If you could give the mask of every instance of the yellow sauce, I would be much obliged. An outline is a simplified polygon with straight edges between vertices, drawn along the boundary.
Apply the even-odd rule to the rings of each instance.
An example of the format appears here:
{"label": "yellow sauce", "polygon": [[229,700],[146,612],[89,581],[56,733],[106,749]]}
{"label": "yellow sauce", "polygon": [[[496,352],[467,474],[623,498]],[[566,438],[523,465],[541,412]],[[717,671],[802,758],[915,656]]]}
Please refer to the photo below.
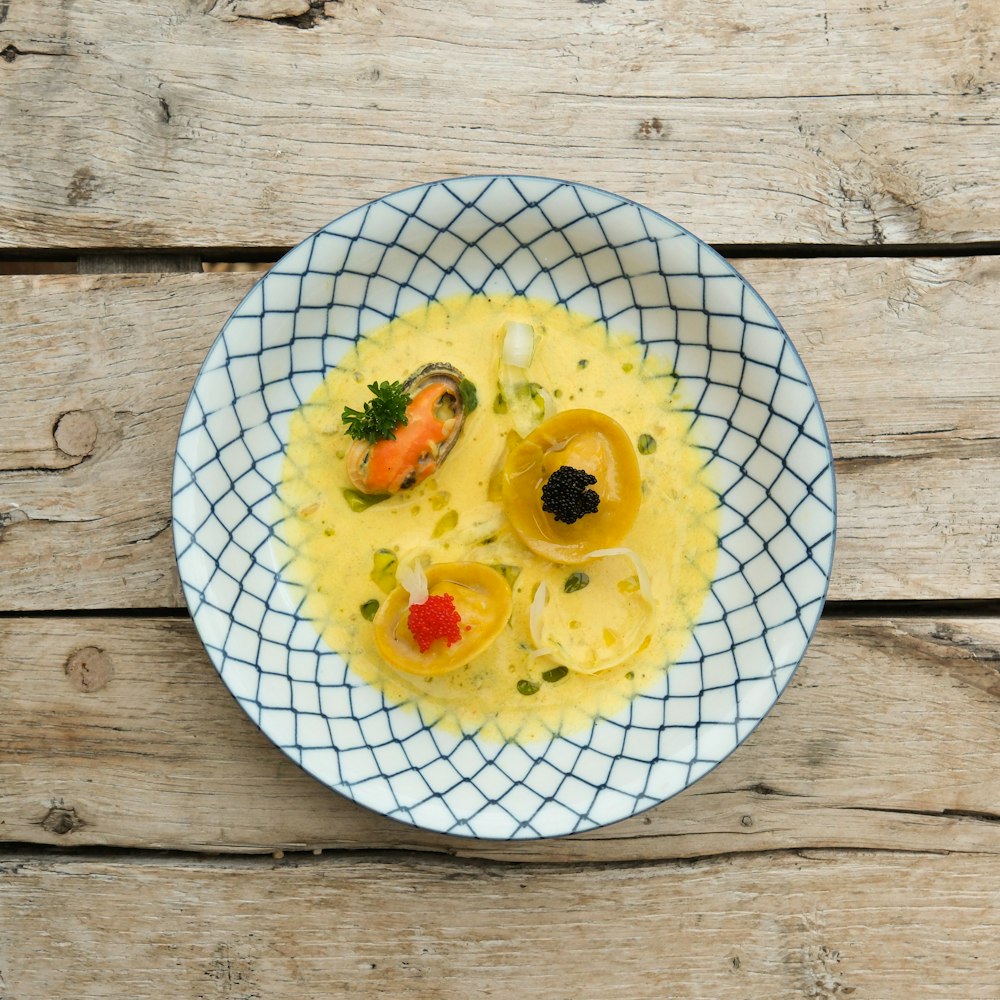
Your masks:
{"label": "yellow sauce", "polygon": [[[345,658],[354,674],[382,691],[388,701],[413,706],[426,722],[497,741],[526,742],[560,732],[567,735],[623,708],[632,697],[651,688],[686,646],[716,569],[719,500],[703,473],[707,456],[691,437],[691,414],[666,366],[643,353],[630,336],[612,334],[599,322],[544,301],[506,296],[462,296],[431,304],[398,318],[359,342],[292,418],[280,494],[286,539],[293,555],[284,576],[303,592],[303,613],[315,622],[327,645]],[[614,416],[635,444],[645,434],[655,441],[655,450],[638,454],[643,498],[636,521],[622,544],[636,551],[649,573],[653,614],[637,593],[635,568],[625,556],[568,566],[551,563],[528,551],[507,522],[497,485],[512,426],[510,415],[494,407],[505,323],[529,323],[535,330],[535,349],[528,377],[549,391],[558,410],[587,407]],[[372,564],[378,550],[390,550],[402,564],[419,557],[425,564],[468,560],[516,569],[510,622],[490,648],[455,672],[431,678],[406,675],[381,661],[375,649],[372,624],[360,612],[365,603],[387,597]],[[423,365],[437,360],[455,365],[478,387],[479,406],[468,416],[458,444],[434,476],[415,488],[357,513],[348,506],[343,491],[351,486],[343,460],[350,443],[340,417],[345,404],[361,409],[372,380],[403,380]],[[555,682],[542,679],[560,659],[533,655],[528,610],[540,581],[545,581],[551,600],[545,615],[546,631],[559,631],[565,650],[611,649],[638,628],[651,638],[624,662],[595,674],[570,672]],[[565,580],[579,570],[591,578],[585,588],[566,594]]]}

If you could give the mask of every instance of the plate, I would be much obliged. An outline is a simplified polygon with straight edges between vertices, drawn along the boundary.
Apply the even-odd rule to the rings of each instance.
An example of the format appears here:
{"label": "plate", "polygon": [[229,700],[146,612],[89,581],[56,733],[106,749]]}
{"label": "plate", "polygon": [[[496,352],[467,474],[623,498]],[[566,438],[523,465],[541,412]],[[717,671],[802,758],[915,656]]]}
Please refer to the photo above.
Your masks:
{"label": "plate", "polygon": [[[421,828],[460,836],[503,840],[568,835],[622,820],[669,799],[703,777],[741,743],[775,704],[808,647],[826,596],[834,546],[836,514],[834,474],[826,425],[806,370],[777,318],[744,278],[705,243],[663,215],[614,194],[584,185],[539,177],[485,176],[448,179],[404,190],[357,208],[313,234],[284,256],[251,290],[222,328],[197,377],[180,428],[173,477],[173,531],[179,575],[194,624],[223,682],[264,735],[320,782],[368,808]],[[630,334],[668,358],[693,409],[694,423],[722,507],[716,576],[686,650],[654,690],[636,696],[619,715],[594,720],[584,732],[523,745],[501,744],[426,724],[414,709],[392,703],[358,678],[296,609],[275,544],[281,515],[276,496],[290,417],[356,340],[410,309],[453,294],[517,293],[557,302]]]}

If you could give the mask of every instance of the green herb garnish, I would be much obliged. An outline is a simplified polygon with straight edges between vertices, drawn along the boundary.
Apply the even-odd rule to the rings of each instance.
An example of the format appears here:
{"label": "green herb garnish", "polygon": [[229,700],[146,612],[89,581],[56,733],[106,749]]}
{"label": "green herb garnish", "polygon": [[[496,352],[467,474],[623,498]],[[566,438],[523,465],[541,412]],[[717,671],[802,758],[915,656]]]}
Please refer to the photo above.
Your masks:
{"label": "green herb garnish", "polygon": [[368,621],[372,621],[379,607],[379,601],[375,599],[371,599],[360,605],[360,611],[363,617]]}
{"label": "green herb garnish", "polygon": [[407,424],[406,409],[410,401],[409,394],[400,382],[375,381],[367,387],[375,397],[365,402],[363,410],[359,411],[350,407],[345,407],[342,413],[342,420],[347,426],[347,432],[353,439],[364,439],[371,443],[386,439],[394,440],[396,427]]}
{"label": "green herb garnish", "polygon": [[518,692],[525,696],[530,696],[536,694],[539,689],[539,685],[527,679],[518,680],[516,687]]}
{"label": "green herb garnish", "polygon": [[569,672],[568,667],[561,665],[548,669],[541,674],[543,681],[549,683],[555,683],[567,676]]}
{"label": "green herb garnish", "polygon": [[345,488],[342,492],[346,502],[352,511],[357,512],[361,512],[376,504],[380,503],[389,498],[390,494],[365,494],[350,488]]}
{"label": "green herb garnish", "polygon": [[569,575],[564,582],[564,593],[570,593],[577,592],[587,587],[590,581],[587,573],[576,571]]}
{"label": "green herb garnish", "polygon": [[443,515],[439,519],[435,525],[432,533],[434,538],[438,538],[455,528],[460,518],[456,510],[449,510]]}
{"label": "green herb garnish", "polygon": [[478,396],[475,384],[467,378],[463,378],[460,382],[458,387],[462,402],[463,408],[466,414],[470,413],[476,409],[478,405]]}
{"label": "green herb garnish", "polygon": [[638,441],[638,450],[640,454],[649,455],[655,452],[657,447],[656,439],[651,435],[644,433],[639,436]]}
{"label": "green herb garnish", "polygon": [[519,566],[498,563],[492,564],[492,568],[501,574],[512,589],[521,571]]}
{"label": "green herb garnish", "polygon": [[384,593],[389,594],[396,587],[396,571],[398,567],[398,559],[393,551],[386,549],[379,549],[373,554],[372,567],[370,578]]}

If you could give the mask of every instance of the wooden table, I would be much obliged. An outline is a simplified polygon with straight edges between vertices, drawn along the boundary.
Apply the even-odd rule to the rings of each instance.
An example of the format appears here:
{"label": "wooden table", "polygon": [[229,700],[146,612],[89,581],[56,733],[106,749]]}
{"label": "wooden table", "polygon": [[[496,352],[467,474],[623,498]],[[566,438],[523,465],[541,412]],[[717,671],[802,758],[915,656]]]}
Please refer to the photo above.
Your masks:
{"label": "wooden table", "polygon": [[[1,0],[0,5],[0,900],[0,998],[612,997],[1000,998],[1000,14],[993,0],[690,3],[653,0],[328,0]],[[690,227],[735,262],[782,318],[815,381],[834,442],[841,512],[831,600],[807,657],[773,712],[731,759],[685,793],[635,819],[574,838],[511,845],[424,834],[356,807],[303,774],[254,728],[217,678],[183,608],[170,539],[170,472],[180,413],[209,344],[262,265],[341,212],[407,184],[497,170],[571,178],[630,196]]]}

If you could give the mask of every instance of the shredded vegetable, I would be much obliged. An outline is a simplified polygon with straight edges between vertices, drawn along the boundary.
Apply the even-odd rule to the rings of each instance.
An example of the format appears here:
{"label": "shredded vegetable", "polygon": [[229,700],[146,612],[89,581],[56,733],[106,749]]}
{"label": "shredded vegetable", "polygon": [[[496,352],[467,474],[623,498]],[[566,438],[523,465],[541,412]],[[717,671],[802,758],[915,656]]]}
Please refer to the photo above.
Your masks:
{"label": "shredded vegetable", "polygon": [[623,556],[631,560],[635,568],[639,582],[641,595],[647,602],[652,603],[653,597],[649,575],[638,553],[627,547],[614,547],[590,551],[582,558],[586,561],[594,559],[615,556]]}
{"label": "shredded vegetable", "polygon": [[530,364],[533,356],[534,346],[534,330],[530,325],[518,322],[507,322],[502,352],[502,360],[504,364],[526,369]]}
{"label": "shredded vegetable", "polygon": [[530,325],[518,322],[509,322],[506,327],[498,376],[500,391],[498,401],[503,408],[500,412],[508,412],[520,437],[525,437],[540,423],[553,413],[555,408],[553,396],[542,386],[528,378],[528,371],[533,358],[535,346],[535,331]]}
{"label": "shredded vegetable", "polygon": [[428,597],[428,583],[426,574],[420,561],[416,561],[397,572],[397,582],[409,593],[408,606],[411,607],[416,604],[420,604],[426,601]]}
{"label": "shredded vegetable", "polygon": [[595,674],[621,664],[643,647],[650,637],[649,627],[654,611],[652,592],[648,573],[638,554],[626,546],[592,551],[584,557],[585,561],[622,557],[629,559],[635,568],[639,584],[640,607],[632,599],[626,606],[631,620],[628,629],[621,635],[603,626],[599,637],[581,629],[576,642],[571,644],[564,639],[567,634],[565,628],[546,620],[552,618],[547,613],[549,602],[545,582],[539,584],[529,610],[529,630],[532,642],[536,648],[529,656],[533,658],[550,657],[574,672],[585,674]]}
{"label": "shredded vegetable", "polygon": [[542,621],[547,598],[547,587],[545,581],[540,581],[532,600],[529,610],[529,630],[532,641],[536,647],[542,647],[541,630]]}

